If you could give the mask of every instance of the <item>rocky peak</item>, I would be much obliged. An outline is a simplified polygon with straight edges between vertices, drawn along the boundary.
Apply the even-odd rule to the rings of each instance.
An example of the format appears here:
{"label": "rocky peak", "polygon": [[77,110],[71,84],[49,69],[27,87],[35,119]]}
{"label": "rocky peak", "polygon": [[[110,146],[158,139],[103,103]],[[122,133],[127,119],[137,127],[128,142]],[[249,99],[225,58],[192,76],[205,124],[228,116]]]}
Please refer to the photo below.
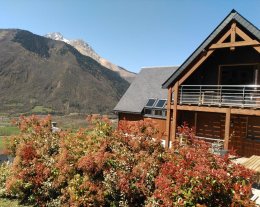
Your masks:
{"label": "rocky peak", "polygon": [[79,39],[73,40],[71,40],[64,38],[62,34],[58,32],[54,32],[52,33],[48,33],[45,37],[56,40],[63,41],[72,46],[76,49],[82,54],[86,56],[88,56],[94,59],[95,60],[103,66],[109,69],[118,73],[119,73],[120,76],[129,82],[133,82],[131,81],[135,78],[136,74],[125,69],[114,64],[109,61],[98,55],[90,45],[83,40]]}

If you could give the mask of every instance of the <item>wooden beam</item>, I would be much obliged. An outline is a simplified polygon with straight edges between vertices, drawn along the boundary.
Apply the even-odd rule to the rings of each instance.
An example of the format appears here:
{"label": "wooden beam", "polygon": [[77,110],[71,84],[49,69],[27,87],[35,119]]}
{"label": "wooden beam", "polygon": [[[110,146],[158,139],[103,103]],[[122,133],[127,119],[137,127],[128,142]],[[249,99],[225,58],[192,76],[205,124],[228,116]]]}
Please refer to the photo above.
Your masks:
{"label": "wooden beam", "polygon": [[217,43],[221,43],[225,41],[230,34],[231,36],[231,30],[228,30],[219,40]]}
{"label": "wooden beam", "polygon": [[[235,39],[236,35],[236,23],[234,23],[236,22],[232,23],[231,28],[231,36],[230,40],[232,40],[229,42],[234,43],[236,38]],[[229,49],[234,50],[235,50],[235,47],[232,47]]]}
{"label": "wooden beam", "polygon": [[260,46],[255,46],[253,47],[259,54],[260,52]]}
{"label": "wooden beam", "polygon": [[173,111],[173,115],[172,130],[171,134],[172,148],[173,146],[174,141],[175,143],[176,136],[177,120],[177,110],[178,96],[178,92],[179,82],[177,81],[174,86],[173,91],[174,89],[174,95],[173,99],[174,97]]}
{"label": "wooden beam", "polygon": [[190,111],[206,112],[222,113],[226,113],[226,108],[214,107],[198,106],[182,105],[177,105],[177,110]]}
{"label": "wooden beam", "polygon": [[181,85],[196,69],[212,54],[214,50],[211,50],[207,52],[206,55],[201,58],[188,72],[179,80],[179,84]]}
{"label": "wooden beam", "polygon": [[225,48],[230,47],[230,48],[234,47],[247,46],[260,46],[260,43],[256,40],[253,40],[249,41],[242,41],[226,43],[214,44],[211,45],[209,49],[211,50],[212,49]]}
{"label": "wooden beam", "polygon": [[[245,33],[239,28],[237,26],[236,32],[241,38],[247,41],[249,41],[254,40],[252,38]],[[257,46],[252,47],[259,53],[260,53],[260,46],[259,45]]]}
{"label": "wooden beam", "polygon": [[243,109],[239,108],[241,109],[235,108],[231,108],[231,114],[236,114],[245,115],[256,116],[260,116],[260,109]]}
{"label": "wooden beam", "polygon": [[[184,105],[177,105],[177,110],[190,111],[206,112],[221,113],[226,113],[227,108],[215,107],[198,106]],[[234,108],[230,108],[232,114],[248,115],[255,116],[260,116],[260,109],[252,109]]]}
{"label": "wooden beam", "polygon": [[[179,85],[180,85],[195,71],[209,56],[213,53],[214,49],[213,49],[209,51],[190,69],[179,81]],[[228,30],[219,40],[217,43],[218,44],[223,43],[226,39],[231,33],[231,30]]]}
{"label": "wooden beam", "polygon": [[236,34],[238,34],[243,40],[247,41],[254,40],[251,38],[238,27],[236,29]]}
{"label": "wooden beam", "polygon": [[170,125],[171,123],[171,108],[172,92],[172,87],[170,87],[169,89],[168,87],[168,91],[167,106],[167,110],[166,125],[166,133],[165,148],[168,148],[169,146],[170,137],[171,133],[170,134],[171,129],[170,131],[171,127]]}
{"label": "wooden beam", "polygon": [[226,109],[225,125],[225,130],[224,145],[224,149],[227,150],[228,150],[228,144],[230,136],[230,123],[231,111],[229,107],[228,109]]}

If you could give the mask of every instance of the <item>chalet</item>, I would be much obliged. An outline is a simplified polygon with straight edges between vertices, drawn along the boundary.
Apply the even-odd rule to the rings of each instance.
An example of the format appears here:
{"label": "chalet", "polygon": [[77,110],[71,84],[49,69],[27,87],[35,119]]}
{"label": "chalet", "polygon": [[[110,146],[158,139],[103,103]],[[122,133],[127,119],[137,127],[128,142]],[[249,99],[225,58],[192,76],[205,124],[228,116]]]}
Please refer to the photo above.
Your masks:
{"label": "chalet", "polygon": [[[162,91],[167,90],[167,101],[164,115],[167,117],[164,119],[166,136],[165,135],[166,147],[172,141],[176,139],[177,126],[186,121],[195,128],[197,137],[203,139],[211,141],[223,142],[223,146],[225,150],[234,149],[242,156],[260,155],[260,42],[260,33],[259,29],[233,9],[229,14],[217,27],[186,60],[178,69],[172,72],[170,76],[166,77],[162,84]],[[146,108],[155,107],[159,100],[166,99],[165,96],[159,97],[152,95],[153,88],[148,85],[143,101],[137,104],[143,117],[145,116]],[[122,112],[125,111],[128,117],[132,116],[131,120],[135,120],[136,115],[127,110],[127,104],[123,111],[116,107],[119,113],[119,120],[127,116]],[[127,96],[123,96],[124,102],[120,100],[119,104],[123,108],[124,103],[128,103]],[[143,82],[154,82],[156,79],[149,78]],[[129,89],[131,91],[132,84]],[[153,99],[155,101],[152,106]]]}

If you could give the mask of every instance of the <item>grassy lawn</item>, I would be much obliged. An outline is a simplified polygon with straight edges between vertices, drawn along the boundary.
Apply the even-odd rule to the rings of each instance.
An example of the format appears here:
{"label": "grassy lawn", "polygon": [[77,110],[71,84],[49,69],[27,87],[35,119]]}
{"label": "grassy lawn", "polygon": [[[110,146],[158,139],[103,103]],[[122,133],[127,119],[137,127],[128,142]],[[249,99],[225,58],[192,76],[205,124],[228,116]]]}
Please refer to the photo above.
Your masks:
{"label": "grassy lawn", "polygon": [[[12,200],[4,198],[0,198],[0,206],[3,207],[25,207],[25,205],[20,205],[17,200]],[[28,205],[27,207],[29,207]]]}

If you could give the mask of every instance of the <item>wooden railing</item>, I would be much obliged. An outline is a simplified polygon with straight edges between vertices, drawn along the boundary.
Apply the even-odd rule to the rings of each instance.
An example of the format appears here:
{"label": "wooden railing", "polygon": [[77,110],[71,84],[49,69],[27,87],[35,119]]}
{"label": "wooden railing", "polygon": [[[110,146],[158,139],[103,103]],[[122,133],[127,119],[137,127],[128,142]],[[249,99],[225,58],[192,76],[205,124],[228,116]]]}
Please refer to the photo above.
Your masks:
{"label": "wooden railing", "polygon": [[227,106],[238,107],[245,108],[243,107],[252,108],[260,108],[260,85],[182,85],[179,87],[178,104],[182,105],[192,105],[215,106]]}

